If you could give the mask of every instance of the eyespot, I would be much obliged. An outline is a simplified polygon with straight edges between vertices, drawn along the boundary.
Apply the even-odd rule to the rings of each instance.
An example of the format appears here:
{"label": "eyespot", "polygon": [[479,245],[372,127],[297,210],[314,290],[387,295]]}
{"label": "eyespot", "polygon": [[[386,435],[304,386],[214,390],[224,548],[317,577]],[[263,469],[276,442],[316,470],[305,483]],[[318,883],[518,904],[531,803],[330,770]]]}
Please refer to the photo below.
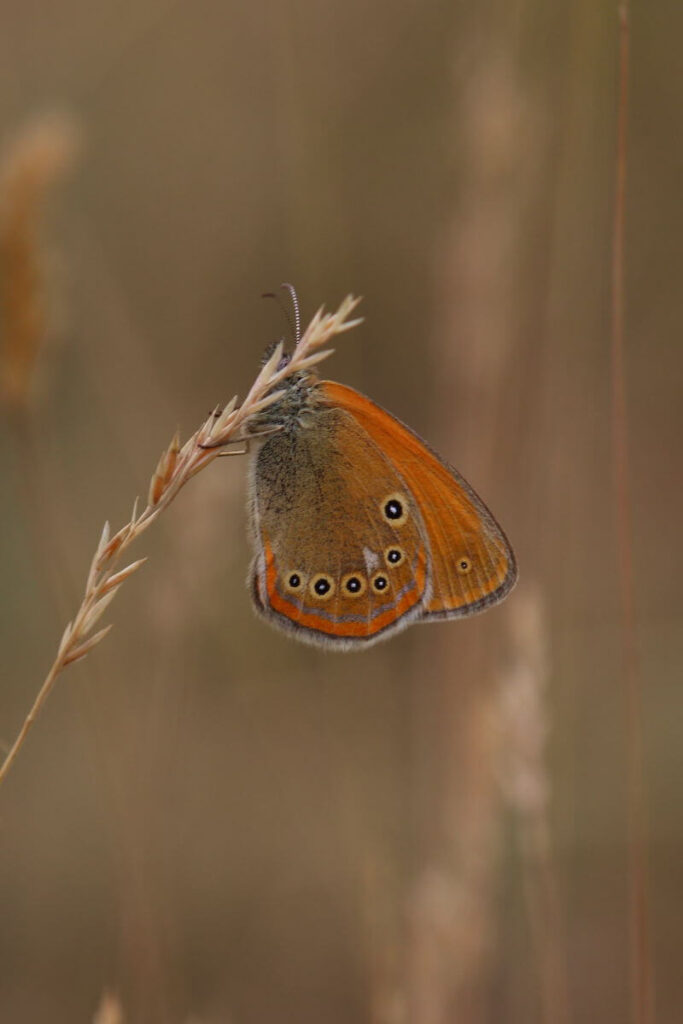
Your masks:
{"label": "eyespot", "polygon": [[365,578],[359,573],[352,572],[345,575],[342,579],[341,586],[346,596],[359,597],[365,592],[367,585]]}
{"label": "eyespot", "polygon": [[390,523],[395,527],[401,527],[408,519],[408,502],[405,496],[399,492],[394,492],[383,499],[380,505],[381,512],[384,519]]}
{"label": "eyespot", "polygon": [[379,593],[386,591],[389,585],[388,577],[383,572],[378,572],[373,577],[371,582],[373,590]]}
{"label": "eyespot", "polygon": [[305,582],[304,574],[296,570],[292,570],[285,575],[284,580],[285,589],[293,593],[300,592],[304,586]]}
{"label": "eyespot", "polygon": [[465,575],[469,573],[472,569],[472,564],[471,560],[465,557],[463,557],[458,560],[457,565],[457,570],[461,575]]}
{"label": "eyespot", "polygon": [[385,550],[384,555],[384,559],[387,566],[394,568],[401,564],[405,559],[405,552],[399,547],[392,545]]}
{"label": "eyespot", "polygon": [[311,595],[318,600],[327,600],[331,598],[335,589],[335,585],[333,579],[328,575],[320,572],[312,577],[309,584],[309,590]]}

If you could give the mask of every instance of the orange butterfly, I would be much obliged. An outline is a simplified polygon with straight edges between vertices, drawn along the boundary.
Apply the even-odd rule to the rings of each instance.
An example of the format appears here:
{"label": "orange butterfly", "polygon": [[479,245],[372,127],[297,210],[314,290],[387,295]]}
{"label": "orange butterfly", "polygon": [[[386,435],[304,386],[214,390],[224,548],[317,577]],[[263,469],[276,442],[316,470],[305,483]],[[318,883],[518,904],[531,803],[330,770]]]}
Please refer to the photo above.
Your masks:
{"label": "orange butterfly", "polygon": [[412,431],[359,392],[306,371],[293,374],[285,383],[285,394],[259,415],[251,430],[276,429],[259,447],[251,462],[251,523],[255,555],[251,570],[251,591],[255,607],[268,621],[305,642],[344,650],[364,648],[416,622],[467,616],[497,603],[509,593],[517,579],[515,559],[506,535],[468,483],[444,462]]}

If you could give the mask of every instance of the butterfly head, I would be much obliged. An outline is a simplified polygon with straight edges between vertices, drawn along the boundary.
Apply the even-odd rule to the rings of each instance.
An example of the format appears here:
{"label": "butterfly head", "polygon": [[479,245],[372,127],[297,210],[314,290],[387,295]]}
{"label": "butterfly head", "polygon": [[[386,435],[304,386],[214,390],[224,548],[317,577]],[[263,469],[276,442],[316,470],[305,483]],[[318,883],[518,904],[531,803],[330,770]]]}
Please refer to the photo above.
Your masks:
{"label": "butterfly head", "polygon": [[[300,371],[291,374],[272,389],[283,392],[278,400],[250,419],[247,429],[253,433],[267,432],[271,428],[279,428],[291,432],[311,425],[315,420],[315,411],[320,403],[320,394],[316,391],[319,380],[316,374],[309,371]],[[294,286],[288,283],[282,283],[281,288],[288,292],[292,303],[291,315],[277,294],[270,292],[262,294],[264,298],[274,299],[282,310],[292,333],[296,348],[302,340],[301,319],[298,297]],[[278,342],[272,342],[266,349],[262,358],[262,366],[267,363],[283,339]],[[293,358],[290,353],[284,351],[275,370],[279,372],[286,368]]]}

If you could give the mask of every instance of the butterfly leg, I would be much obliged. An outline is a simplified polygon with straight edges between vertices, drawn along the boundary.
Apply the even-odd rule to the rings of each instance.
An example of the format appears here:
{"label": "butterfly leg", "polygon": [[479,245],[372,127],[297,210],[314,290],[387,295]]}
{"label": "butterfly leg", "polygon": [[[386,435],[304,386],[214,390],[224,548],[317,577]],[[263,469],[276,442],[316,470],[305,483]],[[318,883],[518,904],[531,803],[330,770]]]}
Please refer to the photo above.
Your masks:
{"label": "butterfly leg", "polygon": [[[219,452],[217,457],[224,457],[249,454],[250,449],[249,446],[249,438],[237,438],[229,442],[229,444],[242,443],[244,447],[237,450],[223,451]],[[203,448],[209,448],[209,445],[202,445]]]}

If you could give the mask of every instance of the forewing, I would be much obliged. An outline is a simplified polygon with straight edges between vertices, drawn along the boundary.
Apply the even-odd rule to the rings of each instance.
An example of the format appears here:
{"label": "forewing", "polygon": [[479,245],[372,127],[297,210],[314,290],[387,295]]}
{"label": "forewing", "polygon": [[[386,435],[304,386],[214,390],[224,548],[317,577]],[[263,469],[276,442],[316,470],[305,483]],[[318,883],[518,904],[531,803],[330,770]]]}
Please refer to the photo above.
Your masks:
{"label": "forewing", "polygon": [[485,505],[459,473],[448,466],[412,431],[374,403],[354,390],[333,382],[323,382],[320,387],[328,402],[349,412],[390,461],[405,482],[418,509],[425,530],[431,558],[431,593],[424,607],[424,617],[459,617],[476,612],[501,600],[516,582],[517,573],[514,555],[505,535]]}

